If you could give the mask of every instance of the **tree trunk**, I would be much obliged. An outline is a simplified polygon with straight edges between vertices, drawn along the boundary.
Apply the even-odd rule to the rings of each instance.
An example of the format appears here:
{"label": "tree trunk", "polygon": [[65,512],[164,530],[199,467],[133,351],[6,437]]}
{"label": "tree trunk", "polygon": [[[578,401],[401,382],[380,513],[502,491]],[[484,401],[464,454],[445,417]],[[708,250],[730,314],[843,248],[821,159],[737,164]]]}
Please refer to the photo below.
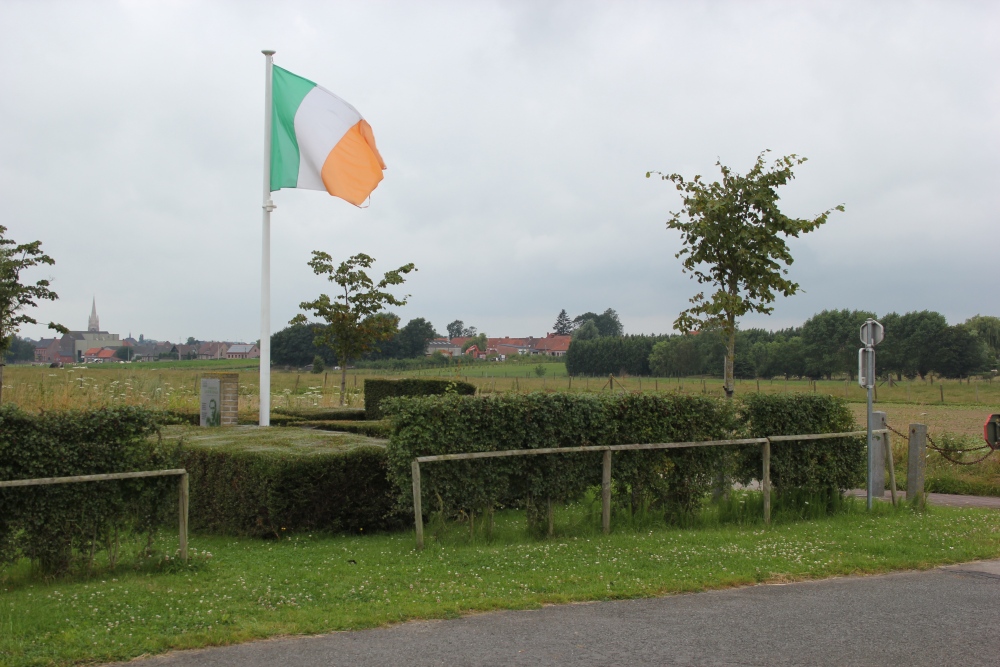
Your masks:
{"label": "tree trunk", "polygon": [[4,363],[0,362],[0,403],[2,403],[3,381]]}
{"label": "tree trunk", "polygon": [[345,361],[342,370],[339,404],[342,407],[345,403],[344,399],[346,390],[346,383],[347,365]]}
{"label": "tree trunk", "polygon": [[735,315],[730,315],[728,319],[728,325],[729,329],[728,333],[727,348],[725,364],[724,390],[727,399],[731,399],[734,394],[734,368],[735,346]]}

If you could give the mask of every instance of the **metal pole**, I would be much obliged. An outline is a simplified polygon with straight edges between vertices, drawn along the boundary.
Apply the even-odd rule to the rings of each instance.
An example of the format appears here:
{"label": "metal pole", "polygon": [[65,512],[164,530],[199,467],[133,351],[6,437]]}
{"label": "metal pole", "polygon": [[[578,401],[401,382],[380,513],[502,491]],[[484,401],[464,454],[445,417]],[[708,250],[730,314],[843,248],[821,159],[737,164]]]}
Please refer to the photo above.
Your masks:
{"label": "metal pole", "polygon": [[867,454],[868,458],[867,469],[867,475],[866,506],[868,510],[872,510],[872,505],[874,489],[874,450],[872,428],[873,396],[872,385],[874,381],[872,375],[874,363],[872,354],[866,368],[867,392]]}
{"label": "metal pole", "polygon": [[261,266],[261,327],[260,352],[259,425],[263,427],[270,425],[270,285],[270,215],[275,207],[270,196],[271,133],[272,129],[272,86],[273,50],[263,50],[266,60],[265,113],[265,131],[263,173],[262,261]]}

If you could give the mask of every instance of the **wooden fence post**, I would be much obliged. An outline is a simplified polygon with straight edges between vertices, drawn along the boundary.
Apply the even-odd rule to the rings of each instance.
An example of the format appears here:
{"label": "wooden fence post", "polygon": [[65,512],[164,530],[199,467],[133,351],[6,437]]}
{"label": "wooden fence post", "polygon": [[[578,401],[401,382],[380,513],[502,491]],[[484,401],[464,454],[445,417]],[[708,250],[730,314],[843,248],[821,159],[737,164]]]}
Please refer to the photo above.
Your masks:
{"label": "wooden fence post", "polygon": [[762,445],[762,482],[763,504],[764,519],[765,525],[770,525],[771,503],[770,455],[770,441],[766,440]]}
{"label": "wooden fence post", "polygon": [[189,477],[187,471],[179,476],[179,538],[180,554],[183,561],[187,562],[188,558],[188,530],[189,508]]}
{"label": "wooden fence post", "polygon": [[923,508],[925,504],[924,481],[927,432],[927,426],[923,424],[909,424],[909,442],[907,476],[907,500],[919,508]]}
{"label": "wooden fence post", "polygon": [[606,449],[603,453],[602,490],[602,529],[604,534],[608,534],[610,530],[611,506],[611,464],[612,452]]}
{"label": "wooden fence post", "polygon": [[414,507],[414,513],[416,534],[417,548],[422,550],[424,546],[421,498],[420,464],[414,459],[411,466],[412,476],[412,483]]}

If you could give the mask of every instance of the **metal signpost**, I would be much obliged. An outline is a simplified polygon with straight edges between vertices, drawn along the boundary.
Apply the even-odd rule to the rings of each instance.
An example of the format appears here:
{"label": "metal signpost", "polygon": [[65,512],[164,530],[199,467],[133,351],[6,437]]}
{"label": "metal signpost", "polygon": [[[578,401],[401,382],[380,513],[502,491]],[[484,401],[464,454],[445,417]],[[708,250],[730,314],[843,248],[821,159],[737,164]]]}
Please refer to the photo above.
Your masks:
{"label": "metal signpost", "polygon": [[[876,462],[873,437],[873,389],[875,385],[875,355],[874,346],[884,339],[884,326],[870,318],[860,328],[860,340],[866,347],[859,349],[859,368],[858,377],[859,385],[867,389],[867,494],[866,508],[871,510],[873,497],[875,492],[873,481]],[[879,489],[879,497],[885,490]]]}

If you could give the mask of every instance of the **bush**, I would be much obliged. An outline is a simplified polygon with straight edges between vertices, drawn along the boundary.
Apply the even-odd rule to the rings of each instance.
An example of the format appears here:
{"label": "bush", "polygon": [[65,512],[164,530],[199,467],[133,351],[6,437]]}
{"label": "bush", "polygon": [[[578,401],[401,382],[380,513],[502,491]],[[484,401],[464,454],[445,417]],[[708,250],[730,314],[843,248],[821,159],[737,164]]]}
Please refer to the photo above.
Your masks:
{"label": "bush", "polygon": [[315,374],[319,374],[324,372],[325,367],[323,358],[317,354],[313,359],[311,373]]}
{"label": "bush", "polygon": [[[729,404],[704,397],[673,395],[535,393],[484,398],[450,395],[441,397],[397,398],[385,404],[394,425],[387,453],[401,506],[411,506],[411,460],[418,456],[466,452],[718,439],[727,436],[734,427]],[[500,505],[525,505],[529,510],[529,521],[539,518],[537,510],[546,499],[567,501],[579,499],[587,489],[601,483],[601,452],[558,455],[526,456],[428,463],[422,466],[424,507],[440,511],[444,516],[487,514]],[[614,494],[619,505],[657,507],[671,514],[690,512],[700,503],[723,456],[719,448],[693,448],[689,449],[616,452],[613,459]]]}
{"label": "bush", "polygon": [[[11,562],[27,556],[47,574],[67,572],[75,563],[92,563],[96,553],[107,552],[112,565],[117,561],[120,537],[125,534],[144,534],[148,543],[162,519],[176,520],[176,477],[133,479],[0,489],[0,564]],[[149,438],[157,430],[155,413],[134,406],[85,411],[48,412],[33,417],[9,405],[0,408],[0,480],[12,480],[177,468],[177,452]]]}
{"label": "bush", "polygon": [[[771,435],[848,431],[855,429],[853,418],[843,401],[828,396],[806,395],[752,395],[742,402],[679,394],[627,394],[615,395],[538,393],[481,398],[454,396],[393,399],[384,405],[394,424],[387,452],[400,506],[411,507],[411,459],[420,456],[486,451],[710,440]],[[538,509],[545,500],[573,501],[600,483],[602,455],[598,452],[434,462],[422,465],[423,507],[449,517],[488,514],[499,506],[526,506],[530,523],[539,520]],[[705,447],[614,452],[612,461],[613,503],[630,511],[655,510],[674,520],[696,513],[718,474],[733,476],[746,483],[761,476],[760,446],[744,447]],[[865,449],[859,437],[812,442],[776,443],[772,446],[772,480],[778,493],[805,491],[810,494],[855,487],[864,479]]]}
{"label": "bush", "polygon": [[367,421],[332,420],[320,420],[318,421],[306,421],[297,423],[296,426],[327,431],[344,432],[379,438],[388,438],[391,432],[391,425],[387,419],[373,422]]}
{"label": "bush", "polygon": [[294,429],[271,430],[253,434],[236,430],[206,434],[202,431],[186,430],[182,464],[189,470],[191,490],[190,519],[192,529],[216,534],[275,537],[291,531],[355,532],[380,530],[400,525],[394,508],[395,494],[387,476],[387,461],[385,448],[367,445],[364,439],[356,436],[335,436]]}
{"label": "bush", "polygon": [[[778,442],[771,444],[771,481],[778,494],[793,489],[819,491],[831,488],[842,490],[864,486],[867,463],[866,445],[863,436],[833,440]],[[821,433],[857,430],[853,416],[843,399],[815,394],[750,394],[740,398],[740,420],[748,437]],[[761,477],[762,455],[759,446],[742,448],[736,478],[744,482]]]}
{"label": "bush", "polygon": [[359,421],[365,419],[365,412],[363,408],[289,408],[277,407],[272,409],[271,419],[273,424],[277,415],[303,420],[344,420]]}
{"label": "bush", "polygon": [[442,380],[416,379],[393,380],[383,379],[367,379],[364,381],[365,411],[367,420],[381,420],[384,416],[381,405],[385,399],[394,397],[438,395],[448,393],[467,395],[474,395],[476,390],[474,385],[465,382]]}

